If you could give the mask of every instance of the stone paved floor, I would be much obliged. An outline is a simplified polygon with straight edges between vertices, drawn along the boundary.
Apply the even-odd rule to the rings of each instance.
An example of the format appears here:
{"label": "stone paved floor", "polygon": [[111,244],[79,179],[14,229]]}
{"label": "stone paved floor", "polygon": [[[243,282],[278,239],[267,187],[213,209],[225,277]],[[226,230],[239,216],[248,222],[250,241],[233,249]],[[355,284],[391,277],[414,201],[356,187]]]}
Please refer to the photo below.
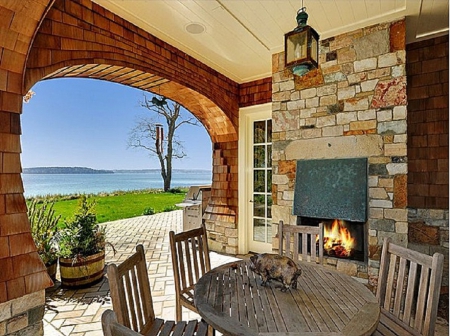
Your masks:
{"label": "stone paved floor", "polygon": [[[174,284],[169,249],[169,231],[181,232],[182,228],[182,210],[178,210],[149,216],[144,216],[107,223],[107,240],[115,246],[116,254],[107,248],[106,263],[120,263],[133,253],[137,244],[143,244],[145,250],[154,304],[155,314],[165,319],[175,319],[175,311]],[[61,289],[59,280],[55,282],[55,286],[47,290],[47,305],[44,317],[44,336],[95,336],[102,335],[100,320],[104,310],[112,308],[107,278],[97,284],[86,289],[73,290]],[[236,259],[232,257],[211,252],[212,268]],[[440,321],[437,326],[436,336],[449,335],[449,329],[446,321]],[[197,314],[183,308],[183,319],[196,319],[200,318]]]}
{"label": "stone paved floor", "polygon": [[[107,240],[114,245],[116,252],[115,256],[111,248],[107,247],[106,263],[120,263],[133,253],[137,244],[143,244],[147,261],[155,312],[158,317],[174,320],[175,316],[175,293],[170,254],[169,231],[181,232],[182,228],[182,211],[178,210],[149,216],[143,216],[107,223]],[[106,276],[102,281],[95,285],[85,289],[74,290],[62,289],[58,277],[54,287],[47,290],[47,305],[44,317],[44,336],[60,336],[64,335],[77,336],[93,336],[102,335],[100,320],[104,310],[112,307],[109,292],[109,286]],[[237,259],[233,257],[222,255],[212,252],[211,257],[212,267]],[[183,308],[183,319],[200,319],[198,315],[188,310]]]}

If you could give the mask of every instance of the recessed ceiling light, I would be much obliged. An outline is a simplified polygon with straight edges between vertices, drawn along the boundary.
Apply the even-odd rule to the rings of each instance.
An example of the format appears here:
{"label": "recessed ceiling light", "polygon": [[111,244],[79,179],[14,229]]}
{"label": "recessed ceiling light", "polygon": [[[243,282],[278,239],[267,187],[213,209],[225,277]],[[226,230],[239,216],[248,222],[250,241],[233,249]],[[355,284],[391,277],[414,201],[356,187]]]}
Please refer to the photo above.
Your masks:
{"label": "recessed ceiling light", "polygon": [[189,33],[194,34],[199,34],[203,33],[206,29],[205,26],[199,23],[190,23],[185,26],[185,30]]}

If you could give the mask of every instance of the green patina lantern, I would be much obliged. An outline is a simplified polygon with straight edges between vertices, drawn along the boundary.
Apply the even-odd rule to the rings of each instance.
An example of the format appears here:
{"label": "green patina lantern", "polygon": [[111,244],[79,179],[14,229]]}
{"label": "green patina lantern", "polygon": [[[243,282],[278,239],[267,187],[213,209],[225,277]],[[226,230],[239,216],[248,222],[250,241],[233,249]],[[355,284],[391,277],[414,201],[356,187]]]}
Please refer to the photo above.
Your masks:
{"label": "green patina lantern", "polygon": [[306,8],[302,7],[297,13],[297,17],[296,18],[298,26],[293,30],[285,34],[285,66],[292,69],[293,74],[300,76],[303,75],[312,69],[318,67],[319,47],[319,34],[311,27],[307,25],[308,14],[306,12]]}

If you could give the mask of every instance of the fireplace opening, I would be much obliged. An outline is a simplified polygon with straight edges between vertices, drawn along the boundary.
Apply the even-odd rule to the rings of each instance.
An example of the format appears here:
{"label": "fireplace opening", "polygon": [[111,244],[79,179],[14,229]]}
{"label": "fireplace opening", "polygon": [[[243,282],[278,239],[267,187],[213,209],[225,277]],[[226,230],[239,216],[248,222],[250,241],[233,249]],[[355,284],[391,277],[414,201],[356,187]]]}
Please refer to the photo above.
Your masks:
{"label": "fireplace opening", "polygon": [[321,218],[298,217],[298,225],[317,226],[322,222],[324,229],[324,241],[322,242],[324,250],[324,256],[333,258],[360,261],[365,262],[367,257],[365,237],[365,223],[345,220],[333,219],[333,220]]}

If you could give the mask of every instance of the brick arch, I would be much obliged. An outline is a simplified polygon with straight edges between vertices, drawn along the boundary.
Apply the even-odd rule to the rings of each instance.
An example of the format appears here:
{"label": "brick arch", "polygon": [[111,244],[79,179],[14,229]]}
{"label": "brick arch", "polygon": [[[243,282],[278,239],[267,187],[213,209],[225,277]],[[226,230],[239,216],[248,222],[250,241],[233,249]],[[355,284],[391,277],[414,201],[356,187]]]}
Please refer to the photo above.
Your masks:
{"label": "brick arch", "polygon": [[161,95],[179,103],[195,115],[204,126],[208,132],[213,143],[220,142],[235,141],[237,136],[235,127],[229,118],[225,117],[223,112],[216,104],[206,97],[195,91],[182,85],[177,83],[152,74],[126,67],[103,64],[84,64],[65,67],[58,70],[44,77],[43,80],[58,78],[86,78],[102,80],[130,86],[139,89]]}
{"label": "brick arch", "polygon": [[239,85],[233,81],[168,44],[93,3],[87,6],[68,0],[57,0],[48,13],[36,35],[26,63],[24,89],[25,93],[34,83],[44,78],[77,77],[96,78],[124,84],[148,91],[161,94],[181,104],[191,112],[204,124],[214,143],[221,142],[237,141],[239,98]]}

